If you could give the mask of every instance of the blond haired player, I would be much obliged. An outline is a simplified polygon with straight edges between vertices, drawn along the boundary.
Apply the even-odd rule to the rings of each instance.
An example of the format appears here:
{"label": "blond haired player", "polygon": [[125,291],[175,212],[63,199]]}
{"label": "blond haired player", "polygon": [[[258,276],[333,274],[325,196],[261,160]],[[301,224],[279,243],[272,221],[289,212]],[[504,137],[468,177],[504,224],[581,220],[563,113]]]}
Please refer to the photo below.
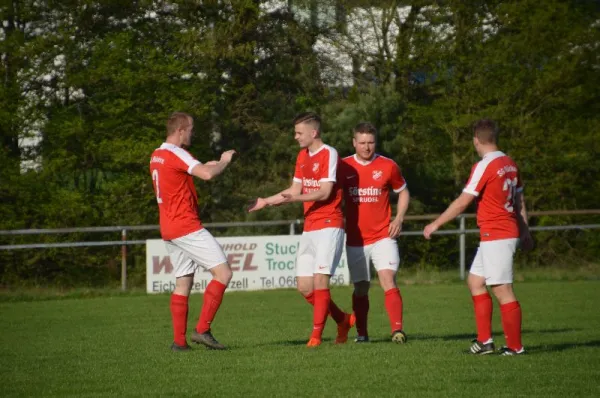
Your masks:
{"label": "blond haired player", "polygon": [[500,355],[518,355],[525,352],[521,340],[522,311],[513,290],[513,257],[520,240],[522,249],[527,250],[531,248],[533,243],[528,228],[522,181],[516,163],[508,156],[499,150],[497,145],[498,131],[494,122],[483,118],[474,125],[473,144],[478,154],[482,159],[473,166],[469,179],[461,195],[436,220],[425,227],[423,236],[427,239],[444,224],[461,214],[475,198],[477,202],[477,221],[480,231],[480,244],[470,270],[467,282],[472,296],[477,330],[477,337],[470,348],[472,354],[483,355],[493,353],[495,349],[491,331],[492,309],[492,299],[487,289],[488,285],[499,303],[503,328],[506,339],[506,347],[501,348]]}
{"label": "blond haired player", "polygon": [[199,266],[207,270],[214,276],[204,292],[204,299],[198,322],[192,333],[191,340],[214,349],[226,348],[213,337],[210,326],[221,304],[224,292],[232,277],[232,273],[221,247],[210,233],[203,227],[198,214],[198,199],[192,176],[205,180],[210,180],[222,173],[230,162],[235,151],[231,150],[224,152],[219,161],[212,161],[202,164],[185,149],[190,146],[193,133],[193,118],[186,113],[176,112],[171,114],[167,122],[167,137],[165,142],[153,152],[150,161],[150,171],[159,209],[160,231],[173,265],[176,279],[176,286],[171,296],[170,305],[174,335],[174,341],[171,347],[172,351],[186,351],[190,349],[186,339],[189,295],[193,286],[194,274]]}
{"label": "blond haired player", "polygon": [[[339,176],[343,187],[345,203],[346,227],[346,250],[351,280],[355,284],[352,299],[358,335],[355,342],[368,342],[367,318],[369,309],[370,260],[377,271],[380,284],[384,292],[384,302],[390,324],[392,341],[402,343],[406,342],[406,335],[403,330],[403,304],[402,297],[396,283],[396,276],[400,261],[398,247],[396,239],[401,231],[403,219],[408,207],[410,196],[399,167],[393,160],[375,153],[377,131],[373,124],[365,122],[357,125],[353,130],[354,155],[344,158]],[[391,222],[390,192],[398,193],[396,215]]]}
{"label": "blond haired player", "polygon": [[307,347],[315,347],[321,345],[323,329],[329,312],[338,325],[336,344],[346,343],[349,330],[354,325],[354,318],[340,310],[330,297],[329,281],[339,263],[343,249],[343,216],[341,208],[342,194],[336,179],[339,159],[336,149],[323,143],[321,136],[321,119],[316,113],[308,112],[299,115],[294,119],[295,137],[301,148],[297,157],[292,186],[270,197],[257,199],[248,211],[256,211],[268,206],[294,202],[304,202],[304,227],[299,246],[296,262],[297,288],[307,301],[313,305],[313,329]]}

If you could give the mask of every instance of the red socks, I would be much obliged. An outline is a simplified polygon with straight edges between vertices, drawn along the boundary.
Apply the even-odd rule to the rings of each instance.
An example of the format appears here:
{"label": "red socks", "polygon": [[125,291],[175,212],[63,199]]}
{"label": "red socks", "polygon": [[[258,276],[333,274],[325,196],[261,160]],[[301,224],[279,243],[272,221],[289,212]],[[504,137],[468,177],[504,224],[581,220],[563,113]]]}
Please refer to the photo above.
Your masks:
{"label": "red socks", "polygon": [[188,306],[188,296],[184,296],[175,294],[171,294],[170,308],[172,319],[174,335],[174,343],[180,346],[186,346],[187,344],[186,336],[187,328]]}
{"label": "red socks", "polygon": [[[227,286],[213,279],[209,284],[204,294],[204,301],[201,312],[199,321],[196,327],[196,329],[200,334],[210,329],[210,324],[214,318],[220,306],[226,287]],[[187,330],[188,304],[188,296],[171,294],[170,309],[172,317],[174,336],[174,343],[180,346],[187,346],[186,334]]]}
{"label": "red socks", "polygon": [[522,347],[521,336],[521,332],[522,314],[520,305],[518,301],[507,303],[500,306],[502,323],[506,341],[506,344],[508,348],[515,351],[519,351]]}
{"label": "red socks", "polygon": [[[516,352],[522,348],[521,335],[522,312],[518,301],[514,301],[506,304],[500,305],[502,324],[505,336],[507,347]],[[493,306],[491,297],[488,293],[472,296],[474,306],[478,337],[477,335],[477,341],[484,343],[492,337],[491,329],[492,313]]]}
{"label": "red socks", "polygon": [[493,305],[491,295],[487,292],[479,295],[472,296],[474,307],[475,316],[477,331],[477,340],[482,343],[486,342],[492,337],[491,326]]}
{"label": "red socks", "polygon": [[325,326],[326,321],[329,310],[331,300],[330,291],[329,289],[319,289],[313,291],[314,297],[313,324],[313,330],[310,338],[315,338],[321,340],[322,333]]}
{"label": "red socks", "polygon": [[[344,322],[346,314],[330,299],[330,303],[329,305],[328,312],[336,323]],[[315,293],[313,290],[308,296],[303,296],[309,304],[315,306]]]}
{"label": "red socks", "polygon": [[356,324],[357,332],[358,336],[368,336],[367,326],[367,322],[369,307],[369,299],[368,295],[361,296],[357,296],[353,294],[352,297],[352,306],[356,319]]}
{"label": "red socks", "polygon": [[346,314],[336,305],[334,301],[330,299],[329,308],[329,313],[336,323],[338,324],[345,321],[345,318]]}
{"label": "red socks", "polygon": [[314,296],[314,292],[311,292],[309,295],[303,296],[309,304],[313,305],[314,307],[315,301]]}
{"label": "red socks", "polygon": [[388,315],[390,323],[391,331],[401,330],[403,321],[403,304],[399,289],[397,288],[393,288],[385,291],[385,305]]}
{"label": "red socks", "polygon": [[[304,296],[307,302],[314,305],[314,319],[313,317],[314,328],[311,337],[320,339],[325,323],[328,311],[337,324],[344,322],[346,314],[331,300],[329,289],[314,290],[311,294]],[[402,329],[403,321],[403,304],[401,295],[398,288],[393,288],[385,292],[385,305],[388,315],[392,332]],[[367,295],[363,296],[352,295],[352,305],[353,311],[356,317],[356,325],[358,336],[368,336],[367,326],[367,322],[369,307],[369,298]],[[324,308],[329,310],[323,314]],[[327,306],[323,307],[327,302]]]}
{"label": "red socks", "polygon": [[199,333],[203,333],[210,330],[210,325],[214,318],[220,306],[227,286],[214,279],[208,284],[208,285],[204,293],[204,298],[200,316],[195,330]]}

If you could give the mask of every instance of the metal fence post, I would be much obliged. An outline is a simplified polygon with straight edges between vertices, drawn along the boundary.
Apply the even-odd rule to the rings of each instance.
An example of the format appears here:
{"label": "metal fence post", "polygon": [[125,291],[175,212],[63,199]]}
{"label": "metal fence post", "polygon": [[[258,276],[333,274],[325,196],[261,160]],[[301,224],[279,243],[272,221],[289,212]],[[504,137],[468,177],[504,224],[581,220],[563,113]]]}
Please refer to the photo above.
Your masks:
{"label": "metal fence post", "polygon": [[127,230],[122,228],[122,242],[123,242],[121,250],[122,261],[121,264],[121,291],[127,291],[127,247],[126,243],[127,239]]}
{"label": "metal fence post", "polygon": [[465,280],[465,268],[466,268],[465,264],[466,252],[465,254],[466,248],[466,227],[465,229],[466,224],[464,215],[460,215],[459,222],[459,237],[460,259],[460,276],[461,280]]}

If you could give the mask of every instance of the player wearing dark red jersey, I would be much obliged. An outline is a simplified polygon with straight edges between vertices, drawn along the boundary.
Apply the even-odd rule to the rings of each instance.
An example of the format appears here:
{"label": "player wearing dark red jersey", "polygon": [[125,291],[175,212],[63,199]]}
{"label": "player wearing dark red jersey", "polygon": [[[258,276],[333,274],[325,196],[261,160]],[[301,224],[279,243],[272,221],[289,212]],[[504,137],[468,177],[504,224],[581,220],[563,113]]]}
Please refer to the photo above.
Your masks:
{"label": "player wearing dark red jersey", "polygon": [[430,239],[432,234],[441,226],[461,214],[475,198],[477,202],[477,223],[480,230],[480,244],[470,270],[467,282],[472,296],[477,328],[477,337],[470,349],[471,353],[479,355],[493,353],[495,349],[491,332],[492,309],[493,303],[486,286],[490,286],[492,292],[499,302],[506,345],[501,350],[501,355],[515,355],[524,353],[521,336],[522,311],[513,290],[513,257],[520,239],[521,248],[528,251],[532,246],[533,242],[529,231],[521,178],[517,165],[511,158],[499,150],[497,146],[498,131],[493,121],[485,119],[475,123],[473,142],[476,150],[482,159],[473,166],[469,179],[461,195],[450,205],[446,211],[424,229],[425,238]]}
{"label": "player wearing dark red jersey", "polygon": [[150,159],[150,171],[159,209],[160,231],[173,265],[176,279],[176,286],[171,296],[170,307],[174,333],[174,341],[171,347],[173,351],[184,351],[190,349],[186,339],[189,294],[193,285],[194,275],[199,266],[207,270],[214,276],[204,292],[204,299],[200,317],[191,337],[192,341],[216,349],[226,348],[213,337],[210,326],[221,304],[224,292],[232,277],[232,273],[221,247],[210,233],[203,227],[198,214],[198,200],[192,176],[205,180],[210,180],[222,173],[230,162],[235,151],[231,150],[224,152],[219,161],[212,161],[202,164],[185,149],[190,146],[193,133],[193,118],[188,114],[177,112],[171,115],[167,122],[167,140],[154,151]]}

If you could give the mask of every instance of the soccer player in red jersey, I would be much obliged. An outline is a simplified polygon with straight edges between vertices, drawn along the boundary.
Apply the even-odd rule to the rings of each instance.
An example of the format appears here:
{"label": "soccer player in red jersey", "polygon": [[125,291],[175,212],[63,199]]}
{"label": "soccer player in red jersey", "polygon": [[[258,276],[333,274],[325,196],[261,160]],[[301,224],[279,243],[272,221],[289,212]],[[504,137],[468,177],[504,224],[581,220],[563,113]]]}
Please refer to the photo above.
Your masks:
{"label": "soccer player in red jersey", "polygon": [[506,344],[500,351],[501,355],[517,355],[525,352],[521,340],[522,311],[513,290],[513,257],[519,242],[523,250],[530,250],[533,244],[528,225],[522,182],[517,165],[511,158],[499,150],[497,145],[498,131],[494,122],[483,118],[474,125],[473,143],[477,152],[482,159],[473,166],[469,179],[461,195],[436,220],[425,227],[423,236],[427,239],[444,224],[461,214],[475,198],[477,202],[477,223],[480,230],[480,244],[470,270],[467,281],[473,300],[477,332],[477,337],[470,349],[471,353],[480,355],[493,353],[495,349],[491,332],[492,308],[492,299],[487,289],[488,285],[499,303]]}
{"label": "soccer player in red jersey", "polygon": [[[403,304],[401,295],[396,283],[396,276],[400,261],[398,247],[396,239],[401,232],[403,219],[409,205],[410,195],[399,167],[393,160],[375,153],[377,132],[375,126],[370,123],[360,123],[353,130],[354,155],[344,158],[338,175],[343,186],[346,221],[346,250],[351,280],[354,284],[354,292],[352,298],[353,309],[356,319],[357,337],[356,342],[368,342],[367,319],[369,308],[370,269],[369,265],[371,260],[378,274],[380,285],[384,291],[385,305],[391,328],[392,342],[403,343],[407,340],[403,328]],[[398,194],[396,217],[391,221],[390,191]]]}
{"label": "soccer player in red jersey", "polygon": [[339,326],[335,343],[340,344],[347,341],[349,329],[354,325],[354,317],[340,310],[331,299],[329,281],[339,263],[343,249],[344,232],[343,227],[343,216],[341,208],[342,195],[341,188],[336,181],[339,159],[337,152],[334,148],[323,143],[321,136],[321,119],[317,114],[310,112],[298,115],[294,120],[295,138],[301,148],[297,158],[293,180],[290,187],[272,196],[265,198],[258,198],[248,211],[256,211],[265,207],[294,202],[304,202],[304,227],[299,246],[296,262],[297,288],[309,303],[313,305],[313,330],[307,346],[314,347],[320,346],[323,330],[329,313]]}
{"label": "soccer player in red jersey", "polygon": [[224,152],[219,161],[212,161],[202,164],[185,149],[190,146],[193,133],[193,118],[185,113],[175,112],[167,120],[167,137],[165,142],[153,152],[150,161],[150,171],[159,209],[160,231],[173,265],[176,279],[176,286],[171,296],[170,305],[174,334],[174,341],[171,347],[172,351],[186,351],[190,349],[186,339],[188,310],[188,298],[192,288],[195,271],[200,267],[210,271],[213,278],[205,290],[203,304],[197,325],[192,333],[191,340],[196,343],[205,345],[213,349],[226,348],[213,337],[210,326],[221,304],[224,292],[232,277],[232,271],[220,246],[214,238],[203,226],[198,214],[198,200],[192,176],[205,180],[210,180],[222,173],[229,164],[235,151],[231,150]]}

